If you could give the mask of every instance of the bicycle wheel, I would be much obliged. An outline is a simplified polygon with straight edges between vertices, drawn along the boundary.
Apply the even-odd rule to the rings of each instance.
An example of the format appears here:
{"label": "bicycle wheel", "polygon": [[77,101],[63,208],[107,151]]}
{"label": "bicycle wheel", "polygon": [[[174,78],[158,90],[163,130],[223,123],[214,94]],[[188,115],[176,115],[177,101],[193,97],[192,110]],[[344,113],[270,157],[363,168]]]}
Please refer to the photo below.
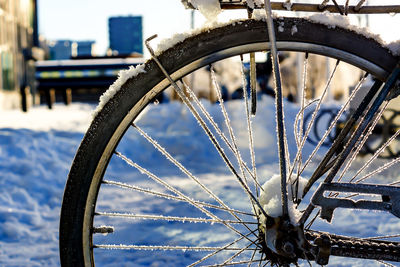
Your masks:
{"label": "bicycle wheel", "polygon": [[[195,263],[215,265],[252,264],[257,265],[265,260],[265,248],[260,244],[259,223],[247,191],[242,188],[249,187],[255,196],[261,192],[259,185],[272,176],[277,163],[272,158],[276,153],[276,143],[266,129],[275,129],[273,117],[273,100],[264,97],[259,103],[256,117],[252,117],[243,103],[233,102],[221,113],[216,113],[216,106],[207,104],[200,105],[195,112],[203,114],[195,120],[180,102],[170,103],[167,109],[162,105],[152,105],[153,98],[171,85],[153,60],[149,60],[137,75],[125,81],[113,97],[109,99],[95,117],[78,150],[71,168],[64,194],[60,222],[60,257],[63,266],[84,266],[125,264],[136,266],[160,265],[179,266]],[[297,18],[284,18],[276,22],[276,38],[279,51],[293,51],[304,54],[317,54],[345,62],[371,74],[374,78],[385,81],[396,64],[396,58],[373,40],[339,27],[331,28],[320,24]],[[177,81],[185,82],[184,77],[193,71],[228,58],[252,52],[268,51],[269,47],[265,22],[256,20],[246,20],[210,29],[190,37],[159,54],[158,58],[167,71]],[[321,151],[317,153],[302,176],[309,177],[318,166]],[[292,162],[297,152],[296,137],[287,143]],[[287,104],[286,113],[288,118],[295,118],[300,107]],[[195,130],[201,120],[208,120],[205,124],[207,134],[200,136]],[[243,152],[243,147],[248,145],[247,131],[255,135],[247,153]],[[243,176],[248,176],[245,186],[232,182]],[[342,227],[331,227],[331,232],[338,234],[345,232]],[[312,150],[307,145],[303,148],[308,151],[301,157],[304,161]],[[299,121],[288,120],[285,126],[292,127]],[[251,177],[256,175],[255,166],[259,179],[255,183]],[[238,118],[229,124],[228,115]],[[210,116],[201,112],[204,105]],[[215,124],[219,130],[212,134]],[[190,91],[187,87],[185,92],[191,97]],[[235,139],[232,129],[237,131]],[[241,108],[244,114],[237,114]],[[246,104],[247,94],[243,94]],[[243,164],[247,160],[253,164]],[[241,149],[241,157],[237,149]]]}

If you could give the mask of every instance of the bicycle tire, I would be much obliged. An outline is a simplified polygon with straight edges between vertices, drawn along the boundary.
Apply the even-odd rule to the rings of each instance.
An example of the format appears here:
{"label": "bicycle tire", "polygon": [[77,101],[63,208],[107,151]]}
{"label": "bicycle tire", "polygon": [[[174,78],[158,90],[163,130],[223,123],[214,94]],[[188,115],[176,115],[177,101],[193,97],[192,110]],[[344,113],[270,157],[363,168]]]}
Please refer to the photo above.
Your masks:
{"label": "bicycle tire", "polygon": [[[169,85],[154,60],[149,60],[144,67],[145,72],[141,73],[125,82],[119,91],[109,100],[95,117],[83,139],[74,159],[65,189],[61,211],[59,243],[60,247],[60,257],[62,266],[94,266],[94,262],[91,244],[92,233],[91,226],[95,210],[96,201],[103,175],[115,148],[131,123],[150,100]],[[278,49],[309,52],[328,56],[346,61],[371,73],[377,78],[384,80],[388,77],[390,71],[395,67],[397,60],[388,50],[372,39],[367,38],[354,32],[338,27],[333,28],[303,19],[295,18],[278,19],[284,22],[285,28],[290,29],[294,26],[299,30],[293,35],[290,30],[279,31],[277,22],[275,24]],[[253,52],[266,48],[268,40],[267,28],[264,21],[254,20],[247,20],[239,23],[233,23],[205,31],[193,36],[161,53],[158,57],[168,73],[177,73],[175,78],[180,77],[196,69],[229,56],[246,52]]]}

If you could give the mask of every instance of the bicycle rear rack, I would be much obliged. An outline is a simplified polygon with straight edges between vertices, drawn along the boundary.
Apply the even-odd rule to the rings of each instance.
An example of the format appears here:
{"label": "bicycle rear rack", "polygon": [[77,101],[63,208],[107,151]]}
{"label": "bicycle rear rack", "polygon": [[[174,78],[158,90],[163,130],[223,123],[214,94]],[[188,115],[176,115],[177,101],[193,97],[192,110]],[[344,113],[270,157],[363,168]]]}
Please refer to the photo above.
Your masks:
{"label": "bicycle rear rack", "polygon": [[[336,0],[333,1],[334,4],[328,5],[328,1],[324,1],[320,4],[300,3],[291,3],[290,1],[282,2],[271,2],[271,6],[273,10],[290,11],[315,12],[320,12],[329,11],[330,13],[353,14],[381,14],[396,13],[400,13],[400,5],[369,6],[363,5],[365,1],[361,1],[356,5],[351,6],[339,5],[337,4]],[[237,9],[249,9],[246,0],[219,0],[222,9],[228,10]],[[190,4],[190,0],[181,0],[185,7],[191,9],[195,8]],[[263,9],[264,5],[263,4],[260,6],[255,5],[255,9]]]}

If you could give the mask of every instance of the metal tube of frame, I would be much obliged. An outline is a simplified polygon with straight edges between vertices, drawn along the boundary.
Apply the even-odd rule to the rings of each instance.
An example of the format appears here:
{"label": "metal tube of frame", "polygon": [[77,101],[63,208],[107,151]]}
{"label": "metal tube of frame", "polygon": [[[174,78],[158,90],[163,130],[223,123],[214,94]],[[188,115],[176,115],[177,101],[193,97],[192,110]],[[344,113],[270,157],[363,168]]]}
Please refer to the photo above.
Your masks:
{"label": "metal tube of frame", "polygon": [[[271,2],[271,6],[272,10],[290,11],[315,12],[321,12],[328,11],[331,13],[340,13],[340,12],[335,5],[328,5],[321,9],[319,4],[314,4],[292,3],[290,10],[285,7],[283,2]],[[396,13],[400,13],[400,5],[387,5],[385,6],[364,6],[360,7],[356,6],[348,6],[348,14],[381,14]],[[245,2],[239,3],[223,3],[222,1],[221,6],[222,9],[244,9],[248,7]],[[256,8],[264,8],[262,6]]]}
{"label": "metal tube of frame", "polygon": [[[392,73],[374,101],[367,113],[364,120],[358,128],[352,139],[350,140],[348,144],[340,154],[324,181],[326,183],[330,183],[333,179],[339,170],[359,138],[364,131],[368,126],[380,106],[387,97],[395,84],[400,77],[400,65],[398,65],[393,71]],[[300,219],[299,223],[304,223],[314,208],[311,202]]]}
{"label": "metal tube of frame", "polygon": [[280,170],[281,179],[282,209],[282,214],[284,217],[288,215],[288,203],[286,181],[287,183],[286,166],[287,162],[286,162],[285,139],[285,132],[283,110],[283,101],[281,81],[280,74],[278,58],[275,35],[275,31],[272,16],[272,12],[270,2],[270,0],[265,0],[265,8],[267,16],[267,23],[269,39],[271,46],[271,54],[274,77],[276,98],[275,96],[276,110],[276,121],[277,125],[278,145],[279,154]]}

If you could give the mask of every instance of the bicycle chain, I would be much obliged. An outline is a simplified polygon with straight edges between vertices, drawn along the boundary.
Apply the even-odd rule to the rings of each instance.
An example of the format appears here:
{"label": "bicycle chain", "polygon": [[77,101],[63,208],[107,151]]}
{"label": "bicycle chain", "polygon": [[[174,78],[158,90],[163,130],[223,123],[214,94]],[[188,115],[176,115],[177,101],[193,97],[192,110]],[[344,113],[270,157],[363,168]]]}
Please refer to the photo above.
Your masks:
{"label": "bicycle chain", "polygon": [[370,259],[392,261],[400,262],[400,243],[388,241],[367,239],[355,238],[330,234],[328,233],[321,233],[306,231],[305,236],[309,242],[313,242],[319,237],[323,234],[329,236],[331,248],[330,255],[335,256]]}

